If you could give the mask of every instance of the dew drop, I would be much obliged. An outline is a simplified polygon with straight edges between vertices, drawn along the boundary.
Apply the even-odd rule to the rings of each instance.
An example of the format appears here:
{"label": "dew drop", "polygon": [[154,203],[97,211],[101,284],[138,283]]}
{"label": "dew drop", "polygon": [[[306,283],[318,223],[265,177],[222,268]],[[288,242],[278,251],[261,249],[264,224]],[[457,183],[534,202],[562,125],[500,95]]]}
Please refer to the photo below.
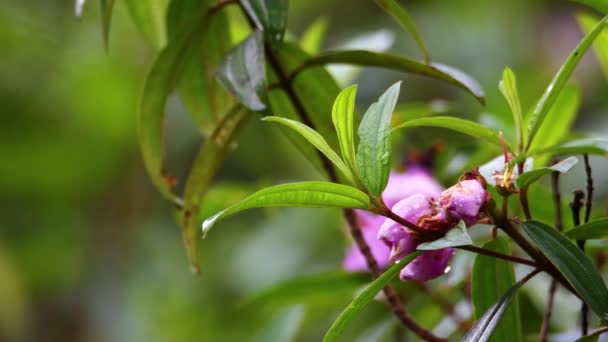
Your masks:
{"label": "dew drop", "polygon": [[390,153],[391,152],[386,151],[381,157],[381,161],[382,165],[387,165],[389,163]]}
{"label": "dew drop", "polygon": [[213,226],[218,219],[219,219],[222,212],[220,212],[210,217],[203,221],[202,226],[202,237],[205,238],[207,234]]}

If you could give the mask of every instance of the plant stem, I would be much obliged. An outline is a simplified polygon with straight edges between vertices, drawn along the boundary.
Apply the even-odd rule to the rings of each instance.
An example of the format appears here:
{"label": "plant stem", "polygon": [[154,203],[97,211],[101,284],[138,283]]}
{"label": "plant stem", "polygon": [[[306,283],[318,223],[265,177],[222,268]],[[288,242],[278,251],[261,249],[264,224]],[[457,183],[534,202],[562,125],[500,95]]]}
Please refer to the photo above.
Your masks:
{"label": "plant stem", "polygon": [[475,253],[497,258],[525,265],[537,268],[542,268],[539,264],[533,261],[513,256],[478,247],[471,245],[466,246],[460,246],[455,248],[464,250]]}
{"label": "plant stem", "polygon": [[557,287],[557,283],[553,278],[550,284],[548,298],[547,303],[539,336],[539,341],[546,342],[550,326],[550,321],[552,314],[554,300],[555,292]]}
{"label": "plant stem", "polygon": [[[584,192],[581,190],[575,190],[573,200],[570,204],[572,215],[573,224],[575,227],[580,225],[580,214],[581,210],[584,205],[583,200],[585,196]],[[586,303],[582,300],[581,311],[581,331],[582,335],[586,335],[588,331],[588,307]],[[585,246],[585,240],[577,240],[577,244],[579,248],[584,252]]]}
{"label": "plant stem", "polygon": [[586,185],[587,195],[585,204],[585,208],[584,223],[586,223],[589,221],[592,207],[592,203],[594,188],[594,184],[592,176],[592,171],[590,163],[588,154],[583,154],[586,176]]}
{"label": "plant stem", "polygon": [[[532,217],[531,214],[529,207],[527,192],[528,191],[527,187],[523,187],[525,188],[520,189],[519,195],[520,203],[524,213],[526,220],[531,220]],[[523,162],[518,163],[518,171],[520,175],[523,174],[524,170],[524,162],[526,161],[521,161]]]}

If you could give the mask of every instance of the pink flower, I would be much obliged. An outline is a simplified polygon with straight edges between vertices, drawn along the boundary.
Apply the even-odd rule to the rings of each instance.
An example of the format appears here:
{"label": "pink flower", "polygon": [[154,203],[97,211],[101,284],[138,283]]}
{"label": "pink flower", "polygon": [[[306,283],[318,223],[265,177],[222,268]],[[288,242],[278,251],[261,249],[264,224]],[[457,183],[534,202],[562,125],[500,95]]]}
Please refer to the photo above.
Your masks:
{"label": "pink flower", "polygon": [[486,191],[479,181],[471,179],[472,180],[464,180],[459,182],[455,185],[443,192],[440,197],[440,203],[446,209],[449,216],[456,220],[464,220],[467,226],[473,225],[478,221],[480,209],[486,201],[487,193]]}

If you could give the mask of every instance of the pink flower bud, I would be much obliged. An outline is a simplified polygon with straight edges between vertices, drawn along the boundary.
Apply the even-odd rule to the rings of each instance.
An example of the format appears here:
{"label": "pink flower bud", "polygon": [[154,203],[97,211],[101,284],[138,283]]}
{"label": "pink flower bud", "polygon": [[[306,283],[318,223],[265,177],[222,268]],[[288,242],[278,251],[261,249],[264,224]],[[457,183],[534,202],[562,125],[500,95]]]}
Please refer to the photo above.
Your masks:
{"label": "pink flower bud", "polygon": [[469,180],[464,180],[460,181],[455,185],[444,191],[441,195],[439,200],[442,207],[445,208],[447,215],[454,220],[464,220],[467,226],[473,225],[478,222],[480,210],[487,200],[488,194],[480,182],[476,180],[473,179]]}

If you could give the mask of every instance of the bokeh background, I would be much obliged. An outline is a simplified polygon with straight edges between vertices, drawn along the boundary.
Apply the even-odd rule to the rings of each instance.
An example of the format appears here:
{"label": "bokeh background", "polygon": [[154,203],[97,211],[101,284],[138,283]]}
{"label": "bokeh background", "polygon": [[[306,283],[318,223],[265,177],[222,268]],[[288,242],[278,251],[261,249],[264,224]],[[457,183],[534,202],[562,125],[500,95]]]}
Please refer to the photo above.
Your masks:
{"label": "bokeh background", "polygon": [[[132,23],[123,1],[116,1],[108,53],[102,46],[98,1],[88,0],[81,21],[74,18],[72,1],[7,0],[0,9],[0,341],[272,341],[272,328],[293,329],[297,340],[317,341],[352,296],[352,287],[323,296],[319,293],[302,294],[308,305],[297,304],[298,300],[248,301],[258,291],[295,276],[338,270],[348,242],[338,210],[278,209],[247,212],[225,221],[201,246],[202,277],[190,274],[174,211],[154,189],[144,169],[136,142],[135,115],[145,74],[157,52]],[[492,0],[417,1],[402,2],[411,10],[434,60],[461,68],[479,80],[487,94],[488,105],[484,109],[461,90],[435,81],[377,69],[356,72],[347,68],[331,68],[343,85],[359,82],[358,106],[361,111],[393,81],[404,79],[401,101],[404,109],[421,106],[459,116],[478,119],[489,125],[511,116],[496,86],[505,65],[517,72],[523,108],[530,108],[582,35],[574,16],[583,7],[566,1]],[[288,35],[294,40],[320,16],[328,24],[323,49],[358,47],[386,50],[415,57],[420,56],[410,37],[371,1],[339,1],[291,0]],[[210,200],[242,197],[261,186],[286,181],[316,179],[320,177],[277,131],[250,119],[222,170]],[[592,53],[586,55],[572,78],[582,93],[576,131],[604,138],[608,131],[608,83]],[[462,136],[438,130],[418,130],[402,135],[395,148],[395,161],[414,149],[429,148],[439,137],[450,142],[440,156],[435,173],[447,186],[477,144]],[[169,101],[167,127],[169,162],[183,179],[201,141],[191,118],[176,96]],[[374,302],[347,332],[346,340],[360,334],[360,341],[408,340],[408,335],[392,328],[394,323],[384,304]],[[450,275],[431,283],[450,305],[456,303],[457,313],[465,322],[471,310],[461,298],[466,294],[466,284],[450,290],[449,284],[461,284],[472,259],[461,252]],[[448,333],[455,327],[441,306],[418,295],[426,290],[407,284],[404,294],[415,315],[426,325]],[[529,318],[524,324],[531,334],[537,329],[548,279],[540,277],[520,299]],[[579,304],[567,295],[558,304],[552,328],[571,332],[577,322],[562,317],[574,316]],[[592,163],[596,177],[596,211],[605,214],[607,189],[605,159],[593,157]],[[562,182],[567,202],[572,189],[585,187],[581,164]]]}

